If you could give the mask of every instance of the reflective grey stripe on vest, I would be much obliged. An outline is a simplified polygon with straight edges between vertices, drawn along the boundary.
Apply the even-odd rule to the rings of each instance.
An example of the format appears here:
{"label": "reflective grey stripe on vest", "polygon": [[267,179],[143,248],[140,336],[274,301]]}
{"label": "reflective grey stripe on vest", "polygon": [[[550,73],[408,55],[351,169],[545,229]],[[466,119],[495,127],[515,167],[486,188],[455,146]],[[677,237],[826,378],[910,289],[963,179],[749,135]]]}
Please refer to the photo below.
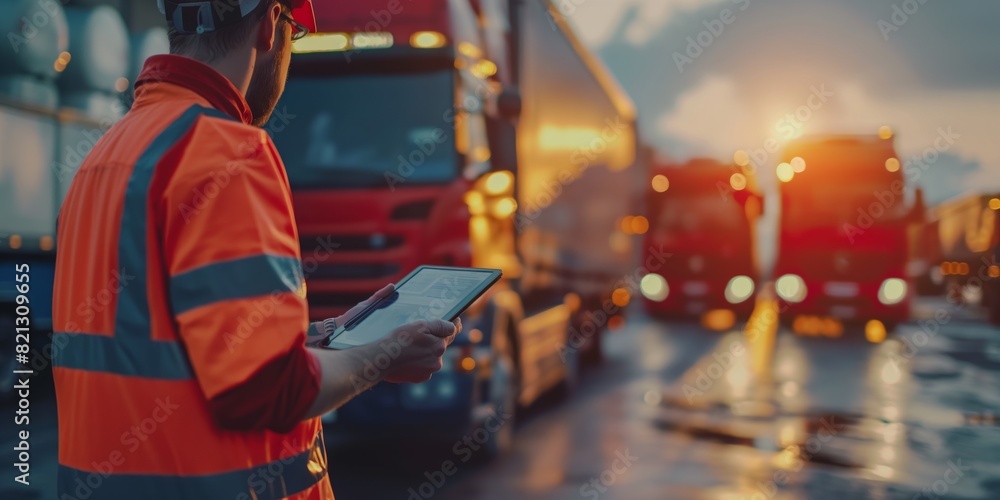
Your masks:
{"label": "reflective grey stripe on vest", "polygon": [[[145,500],[213,499],[242,500],[277,500],[305,491],[320,482],[327,474],[327,463],[321,430],[312,445],[303,452],[250,468],[214,474],[198,475],[138,474],[90,472],[60,465],[58,472],[58,498],[101,500],[139,499]],[[205,453],[220,453],[215,450],[206,450]]]}
{"label": "reflective grey stripe on vest", "polygon": [[55,333],[53,342],[64,342],[53,346],[53,361],[56,366],[154,379],[180,380],[193,378],[193,372],[182,345],[175,341],[161,341],[152,339],[147,287],[147,243],[148,192],[157,166],[165,155],[186,135],[202,115],[228,119],[232,119],[218,110],[193,105],[156,137],[137,160],[127,185],[120,229],[118,267],[125,273],[133,273],[137,278],[123,287],[117,298],[114,336],[91,335],[84,333]]}

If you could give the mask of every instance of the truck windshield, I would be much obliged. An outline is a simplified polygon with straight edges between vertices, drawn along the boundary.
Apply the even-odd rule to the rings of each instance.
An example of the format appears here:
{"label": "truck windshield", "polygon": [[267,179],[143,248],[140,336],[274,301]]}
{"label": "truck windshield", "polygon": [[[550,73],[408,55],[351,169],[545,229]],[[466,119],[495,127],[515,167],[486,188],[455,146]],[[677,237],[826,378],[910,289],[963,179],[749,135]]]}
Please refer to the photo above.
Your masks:
{"label": "truck windshield", "polygon": [[268,127],[286,166],[290,182],[295,188],[347,188],[389,186],[392,178],[403,178],[407,184],[428,184],[445,183],[455,178],[458,170],[452,109],[454,101],[452,72],[447,71],[397,74],[299,75],[289,78],[284,94]]}
{"label": "truck windshield", "polygon": [[822,189],[812,189],[804,191],[795,191],[794,180],[785,194],[786,199],[781,218],[783,228],[793,230],[828,227],[840,228],[847,223],[857,226],[864,220],[867,226],[869,216],[873,225],[883,225],[896,222],[906,215],[907,204],[901,195],[894,193],[887,187],[865,184],[840,185],[828,184]]}
{"label": "truck windshield", "polygon": [[738,204],[729,198],[724,198],[714,192],[709,194],[697,195],[686,195],[670,197],[664,201],[653,223],[653,230],[662,233],[690,234],[699,233],[715,234],[726,233],[731,234],[741,232],[747,226],[745,217]]}

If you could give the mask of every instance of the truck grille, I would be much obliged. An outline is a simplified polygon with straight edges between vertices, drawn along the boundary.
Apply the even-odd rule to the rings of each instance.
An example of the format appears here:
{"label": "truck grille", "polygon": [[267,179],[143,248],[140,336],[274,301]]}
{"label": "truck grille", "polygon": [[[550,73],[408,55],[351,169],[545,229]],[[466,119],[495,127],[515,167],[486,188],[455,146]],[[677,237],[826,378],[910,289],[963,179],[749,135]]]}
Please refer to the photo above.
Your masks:
{"label": "truck grille", "polygon": [[400,270],[400,265],[389,263],[372,263],[370,264],[321,264],[307,277],[315,279],[346,280],[365,280],[391,277],[396,275]]}
{"label": "truck grille", "polygon": [[405,241],[402,236],[373,235],[343,235],[321,236],[306,236],[300,237],[300,244],[301,252],[304,257],[309,255],[313,252],[339,252],[362,251],[380,251],[401,247]]}

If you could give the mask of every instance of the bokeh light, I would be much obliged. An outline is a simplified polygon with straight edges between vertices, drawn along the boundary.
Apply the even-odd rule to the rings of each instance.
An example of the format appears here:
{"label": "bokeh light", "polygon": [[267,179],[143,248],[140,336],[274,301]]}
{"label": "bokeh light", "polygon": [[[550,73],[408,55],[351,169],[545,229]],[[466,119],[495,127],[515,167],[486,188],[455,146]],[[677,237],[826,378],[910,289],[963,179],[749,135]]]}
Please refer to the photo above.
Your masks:
{"label": "bokeh light", "polygon": [[664,175],[660,174],[653,177],[652,182],[652,186],[655,191],[661,193],[665,192],[669,189],[670,185],[669,179]]}
{"label": "bokeh light", "polygon": [[891,127],[885,125],[881,127],[880,126],[878,134],[881,139],[886,140],[893,138],[894,133]]}
{"label": "bokeh light", "polygon": [[733,189],[737,191],[741,191],[746,189],[748,182],[746,176],[740,173],[734,173],[730,179],[730,184]]}
{"label": "bokeh light", "polygon": [[806,167],[806,162],[803,158],[799,157],[795,157],[790,161],[790,165],[791,165],[795,173],[801,173],[805,171]]}
{"label": "bokeh light", "polygon": [[782,163],[776,168],[776,173],[779,180],[786,183],[791,181],[795,177],[795,172],[791,164],[787,163]]}

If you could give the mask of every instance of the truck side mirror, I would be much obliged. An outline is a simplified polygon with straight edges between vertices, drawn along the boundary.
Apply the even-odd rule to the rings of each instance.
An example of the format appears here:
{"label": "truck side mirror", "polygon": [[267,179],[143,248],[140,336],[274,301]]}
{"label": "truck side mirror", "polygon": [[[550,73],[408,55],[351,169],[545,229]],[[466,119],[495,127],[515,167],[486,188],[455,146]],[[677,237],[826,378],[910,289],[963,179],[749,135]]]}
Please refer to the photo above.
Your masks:
{"label": "truck side mirror", "polygon": [[924,191],[922,187],[917,187],[915,190],[915,195],[914,204],[911,209],[909,218],[912,223],[918,224],[922,224],[926,222],[926,212],[927,210]]}
{"label": "truck side mirror", "polygon": [[518,164],[517,149],[517,130],[513,121],[501,118],[487,116],[487,136],[492,156],[491,161],[491,167],[493,171],[505,170],[516,172]]}
{"label": "truck side mirror", "polygon": [[497,109],[500,116],[505,119],[510,120],[515,120],[520,117],[522,109],[522,100],[519,91],[512,89],[504,89],[497,98]]}

